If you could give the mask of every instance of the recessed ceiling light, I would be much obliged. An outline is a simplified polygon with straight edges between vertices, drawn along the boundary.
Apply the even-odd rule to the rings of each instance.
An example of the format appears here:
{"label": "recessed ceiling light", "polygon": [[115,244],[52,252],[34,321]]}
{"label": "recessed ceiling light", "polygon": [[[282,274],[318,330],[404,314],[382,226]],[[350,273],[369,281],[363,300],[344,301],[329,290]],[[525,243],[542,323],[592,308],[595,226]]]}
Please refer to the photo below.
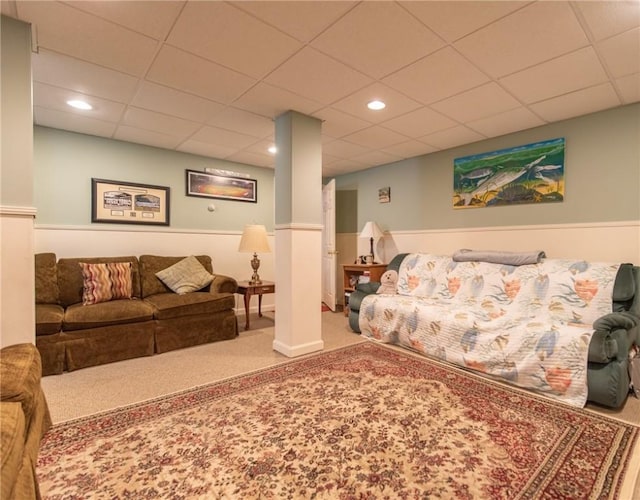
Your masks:
{"label": "recessed ceiling light", "polygon": [[68,105],[77,109],[86,110],[90,110],[94,108],[88,103],[84,101],[80,100],[71,100],[67,101]]}
{"label": "recessed ceiling light", "polygon": [[271,146],[268,148],[268,152],[272,154],[274,154],[278,151],[277,150],[276,146]]}
{"label": "recessed ceiling light", "polygon": [[367,105],[368,108],[372,110],[381,110],[385,108],[386,104],[383,102],[379,100],[372,100],[374,101],[370,101]]}

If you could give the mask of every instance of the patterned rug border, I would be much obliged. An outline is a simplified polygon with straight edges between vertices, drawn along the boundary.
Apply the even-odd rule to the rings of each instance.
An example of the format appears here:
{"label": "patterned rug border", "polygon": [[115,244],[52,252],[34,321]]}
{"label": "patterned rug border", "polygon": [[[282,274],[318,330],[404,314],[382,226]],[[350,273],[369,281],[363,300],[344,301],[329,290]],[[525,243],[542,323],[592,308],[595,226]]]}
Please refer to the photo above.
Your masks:
{"label": "patterned rug border", "polygon": [[[587,421],[615,426],[622,431],[618,449],[623,448],[623,454],[610,449],[608,454],[609,466],[605,477],[601,478],[604,490],[617,496],[627,492],[631,498],[635,481],[633,477],[640,468],[640,426],[581,408],[575,408],[537,394],[513,387],[410,351],[398,350],[369,341],[308,355],[297,359],[286,360],[281,363],[179,391],[147,400],[62,422],[55,424],[44,440],[43,446],[64,447],[63,441],[73,440],[88,441],[96,434],[109,436],[129,427],[131,422],[148,423],[180,410],[186,410],[207,402],[223,398],[237,392],[240,384],[244,390],[275,382],[296,373],[309,372],[319,367],[332,364],[346,356],[366,355],[390,360],[410,370],[418,370],[426,364],[457,385],[463,380],[472,380],[474,384],[467,384],[469,391],[465,396],[480,400],[489,398],[490,393],[498,392],[511,400],[512,404],[518,405],[519,400],[527,400],[530,405],[519,405],[531,418],[544,414],[565,421],[570,420],[578,425]],[[73,449],[83,445],[75,443]],[[570,440],[572,436],[564,436]]]}

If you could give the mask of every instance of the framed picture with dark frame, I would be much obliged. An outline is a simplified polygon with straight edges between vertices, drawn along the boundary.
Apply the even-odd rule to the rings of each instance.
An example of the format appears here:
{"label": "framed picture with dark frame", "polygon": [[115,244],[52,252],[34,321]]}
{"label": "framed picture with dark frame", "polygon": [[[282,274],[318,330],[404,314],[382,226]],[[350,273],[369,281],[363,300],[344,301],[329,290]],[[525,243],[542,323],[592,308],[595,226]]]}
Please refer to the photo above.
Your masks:
{"label": "framed picture with dark frame", "polygon": [[186,195],[190,196],[207,198],[222,199],[257,203],[257,180],[248,178],[210,174],[206,172],[190,170],[186,170]]}
{"label": "framed picture with dark frame", "polygon": [[170,187],[92,178],[92,208],[91,221],[97,223],[137,224],[165,226],[170,226]]}

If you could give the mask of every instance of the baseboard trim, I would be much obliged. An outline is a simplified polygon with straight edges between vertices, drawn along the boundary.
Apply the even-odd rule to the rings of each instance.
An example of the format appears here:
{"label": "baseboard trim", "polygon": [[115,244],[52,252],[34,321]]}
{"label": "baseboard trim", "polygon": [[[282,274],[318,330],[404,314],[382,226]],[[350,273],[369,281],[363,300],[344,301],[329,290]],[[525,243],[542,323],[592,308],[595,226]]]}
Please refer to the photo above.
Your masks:
{"label": "baseboard trim", "polygon": [[294,346],[290,346],[285,344],[278,340],[274,340],[273,345],[273,349],[288,357],[295,357],[323,350],[324,348],[324,342],[321,340],[305,344]]}

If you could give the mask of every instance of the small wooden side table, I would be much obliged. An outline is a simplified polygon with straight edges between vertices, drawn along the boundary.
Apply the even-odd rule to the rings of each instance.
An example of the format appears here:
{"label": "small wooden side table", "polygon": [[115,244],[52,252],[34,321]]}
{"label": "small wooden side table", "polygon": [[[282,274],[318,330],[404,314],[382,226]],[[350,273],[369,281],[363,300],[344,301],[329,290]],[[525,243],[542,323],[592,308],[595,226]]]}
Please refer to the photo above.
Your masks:
{"label": "small wooden side table", "polygon": [[259,317],[262,317],[261,309],[262,297],[263,294],[275,293],[275,282],[263,281],[259,284],[252,283],[249,281],[239,281],[236,293],[244,296],[244,304],[246,321],[245,330],[249,330],[250,326],[249,308],[250,300],[253,295],[259,295],[259,307],[258,309]]}
{"label": "small wooden side table", "polygon": [[378,263],[380,264],[347,264],[343,265],[343,277],[344,299],[344,315],[349,316],[348,302],[348,298],[353,291],[355,291],[359,278],[366,273],[369,273],[369,278],[371,282],[379,282],[382,275],[386,270],[387,264]]}

